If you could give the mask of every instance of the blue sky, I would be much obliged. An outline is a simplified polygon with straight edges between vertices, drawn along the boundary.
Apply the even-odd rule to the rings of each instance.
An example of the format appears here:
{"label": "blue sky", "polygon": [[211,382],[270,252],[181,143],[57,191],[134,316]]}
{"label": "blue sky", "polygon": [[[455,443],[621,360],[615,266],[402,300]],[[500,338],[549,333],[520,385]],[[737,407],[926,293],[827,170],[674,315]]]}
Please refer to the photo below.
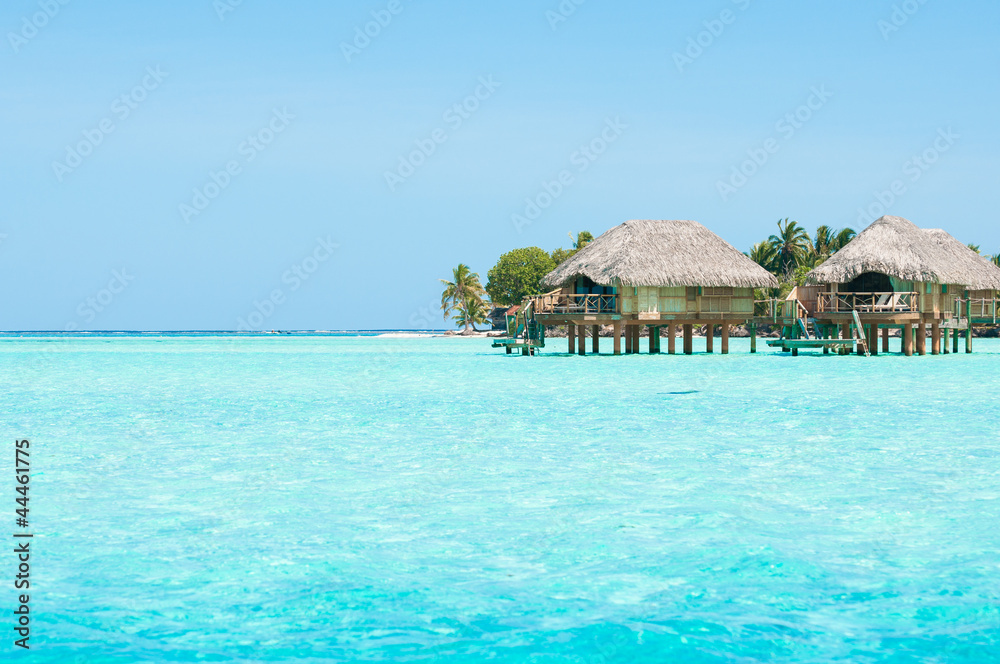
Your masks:
{"label": "blue sky", "polygon": [[[438,280],[463,261],[484,277],[501,253],[520,246],[567,247],[569,231],[600,232],[631,218],[682,218],[700,221],[742,250],[774,231],[777,219],[791,217],[810,230],[821,224],[858,227],[872,210],[901,215],[924,227],[941,227],[993,254],[1000,251],[997,205],[999,6],[986,2],[860,0],[659,2],[554,1],[508,2],[185,0],[170,2],[8,0],[1,9],[0,177],[5,205],[0,217],[0,329],[328,329],[441,327]],[[525,199],[545,204],[535,216]]]}

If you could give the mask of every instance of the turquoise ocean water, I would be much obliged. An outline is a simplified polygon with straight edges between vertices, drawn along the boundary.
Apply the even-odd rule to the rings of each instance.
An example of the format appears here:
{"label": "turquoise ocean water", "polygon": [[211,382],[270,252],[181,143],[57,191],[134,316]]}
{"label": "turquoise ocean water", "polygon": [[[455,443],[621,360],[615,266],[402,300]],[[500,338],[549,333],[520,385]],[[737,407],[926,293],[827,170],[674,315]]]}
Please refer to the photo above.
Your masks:
{"label": "turquoise ocean water", "polygon": [[[729,356],[506,356],[483,339],[307,337],[97,337],[0,339],[0,414],[10,455],[15,435],[32,439],[32,651],[24,654],[0,644],[0,659],[40,662],[416,661],[469,662],[1000,662],[1000,341],[976,339],[974,355],[847,357],[748,351],[748,341],[735,339]],[[3,632],[12,643],[12,583],[0,595]],[[13,523],[13,477],[0,484]],[[13,555],[0,562],[12,577]]]}

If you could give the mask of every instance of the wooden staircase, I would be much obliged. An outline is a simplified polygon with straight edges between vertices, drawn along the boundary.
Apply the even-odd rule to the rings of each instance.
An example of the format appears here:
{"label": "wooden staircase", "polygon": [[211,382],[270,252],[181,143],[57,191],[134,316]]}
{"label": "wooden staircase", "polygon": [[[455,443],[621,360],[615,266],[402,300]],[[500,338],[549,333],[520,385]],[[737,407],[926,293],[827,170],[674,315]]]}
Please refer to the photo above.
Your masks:
{"label": "wooden staircase", "polygon": [[813,339],[809,332],[808,326],[808,322],[805,318],[799,317],[797,320],[798,326],[805,338],[806,339]]}
{"label": "wooden staircase", "polygon": [[864,349],[864,353],[866,357],[870,357],[870,351],[867,339],[864,333],[864,327],[856,309],[852,309],[852,314],[854,322],[852,329],[853,335],[859,346]]}

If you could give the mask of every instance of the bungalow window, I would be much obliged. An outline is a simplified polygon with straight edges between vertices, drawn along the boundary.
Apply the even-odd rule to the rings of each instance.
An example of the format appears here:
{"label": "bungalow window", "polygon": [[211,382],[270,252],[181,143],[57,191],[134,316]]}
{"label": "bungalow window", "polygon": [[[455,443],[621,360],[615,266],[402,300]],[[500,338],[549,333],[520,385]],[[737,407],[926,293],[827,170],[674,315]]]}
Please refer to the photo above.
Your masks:
{"label": "bungalow window", "polygon": [[946,294],[948,293],[948,289],[947,284],[942,284],[941,291],[942,294]]}

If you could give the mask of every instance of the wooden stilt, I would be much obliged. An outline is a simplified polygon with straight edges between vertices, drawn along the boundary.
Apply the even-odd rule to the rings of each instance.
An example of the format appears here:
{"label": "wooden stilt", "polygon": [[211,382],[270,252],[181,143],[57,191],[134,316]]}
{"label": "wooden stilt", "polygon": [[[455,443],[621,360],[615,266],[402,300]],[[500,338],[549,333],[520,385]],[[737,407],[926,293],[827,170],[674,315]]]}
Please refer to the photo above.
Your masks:
{"label": "wooden stilt", "polygon": [[670,322],[667,327],[668,331],[668,354],[672,355],[676,354],[676,325],[674,322]]}
{"label": "wooden stilt", "polygon": [[635,325],[633,328],[634,337],[633,340],[633,352],[639,355],[641,344],[641,337],[642,325]]}
{"label": "wooden stilt", "polygon": [[621,355],[622,347],[621,339],[623,327],[621,320],[618,320],[613,322],[614,336],[614,355]]}
{"label": "wooden stilt", "polygon": [[917,326],[916,350],[918,355],[922,356],[926,355],[926,325],[924,321],[920,320]]}
{"label": "wooden stilt", "polygon": [[942,331],[943,340],[942,338],[942,354],[949,354],[949,343],[950,329],[945,327]]}
{"label": "wooden stilt", "polygon": [[882,352],[888,354],[889,352],[889,329],[887,326],[882,328]]}
{"label": "wooden stilt", "polygon": [[[971,313],[971,299],[966,299],[966,318],[968,322],[968,326],[966,332],[966,346],[965,353],[972,353],[972,337],[973,329]],[[966,292],[966,298],[969,298],[968,292]]]}
{"label": "wooden stilt", "polygon": [[941,342],[941,330],[939,321],[935,319],[932,323],[932,333],[931,354],[936,355],[940,354]]}
{"label": "wooden stilt", "polygon": [[878,325],[874,323],[868,326],[868,333],[867,342],[869,349],[870,355],[874,356],[878,356]]}
{"label": "wooden stilt", "polygon": [[594,324],[591,329],[592,335],[592,351],[595,355],[599,353],[599,336],[600,326]]}
{"label": "wooden stilt", "polygon": [[693,324],[687,323],[683,325],[683,350],[684,354],[692,355],[693,351]]}
{"label": "wooden stilt", "polygon": [[750,353],[756,353],[757,337],[757,329],[755,323],[751,323],[749,327],[750,339]]}
{"label": "wooden stilt", "polygon": [[[850,339],[850,324],[840,324],[840,333],[841,339]],[[844,347],[839,350],[839,355],[846,355],[850,354],[850,348]]]}
{"label": "wooden stilt", "polygon": [[650,326],[649,329],[650,335],[649,350],[650,354],[660,354],[660,326]]}
{"label": "wooden stilt", "polygon": [[507,346],[505,350],[506,350],[506,354],[512,354],[512,348],[509,346]]}
{"label": "wooden stilt", "polygon": [[576,351],[575,344],[576,346],[575,329],[576,327],[574,323],[568,323],[567,326],[568,348],[568,353],[572,354]]}
{"label": "wooden stilt", "polygon": [[706,353],[714,353],[714,324],[708,324],[705,326],[706,344]]}
{"label": "wooden stilt", "polygon": [[578,355],[582,356],[586,356],[586,344],[587,326],[580,324],[582,325],[578,325],[578,332],[577,336],[578,344]]}
{"label": "wooden stilt", "polygon": [[952,343],[952,351],[955,355],[959,353],[959,348],[960,332],[958,328],[954,328],[952,335],[953,336]]}
{"label": "wooden stilt", "polygon": [[913,323],[905,323],[904,325],[902,338],[903,354],[908,357],[913,355],[913,346],[914,340],[913,327]]}
{"label": "wooden stilt", "polygon": [[728,322],[723,322],[721,326],[721,354],[728,354],[729,350],[729,338],[730,326]]}
{"label": "wooden stilt", "polygon": [[625,343],[625,354],[633,354],[633,343],[632,326],[626,325],[624,329]]}

